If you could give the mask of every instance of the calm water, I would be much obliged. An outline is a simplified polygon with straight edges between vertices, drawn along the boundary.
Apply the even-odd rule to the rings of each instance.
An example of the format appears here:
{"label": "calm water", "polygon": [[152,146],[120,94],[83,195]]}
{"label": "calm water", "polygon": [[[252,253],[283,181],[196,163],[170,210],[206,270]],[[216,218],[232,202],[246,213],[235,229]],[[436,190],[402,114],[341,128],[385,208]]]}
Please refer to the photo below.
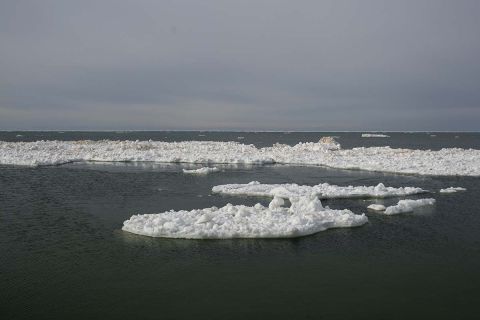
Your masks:
{"label": "calm water", "polygon": [[[408,318],[477,319],[480,295],[480,178],[456,177],[426,177],[328,169],[319,167],[266,166],[229,168],[203,177],[182,175],[182,165],[85,163],[35,168],[0,166],[0,319],[176,319],[180,318],[215,319],[333,319],[358,318],[403,319]],[[254,180],[269,183],[292,182],[311,185],[326,182],[342,185],[372,185],[382,182],[390,186],[416,186],[435,191],[448,186],[466,186],[467,192],[447,195],[435,193],[427,195],[438,199],[435,207],[413,213],[389,217],[367,212],[370,222],[360,228],[328,230],[305,238],[282,240],[175,240],[138,236],[120,231],[123,221],[136,213],[151,213],[174,209],[188,209],[235,204],[269,203],[267,198],[214,196],[210,192],[212,186],[227,183],[245,183]],[[113,132],[0,132],[0,140],[25,141],[52,139],[75,140],[81,139],[226,140],[237,140],[262,146],[278,142],[293,144],[299,141],[317,141],[323,133],[305,133]],[[431,149],[455,146],[480,149],[480,134],[452,133],[413,134],[391,133],[391,138],[361,138],[359,133],[335,133],[343,147],[378,145]],[[357,213],[364,212],[371,200],[330,200],[323,203],[334,208],[348,208]],[[383,200],[388,206],[399,200],[394,198]]]}

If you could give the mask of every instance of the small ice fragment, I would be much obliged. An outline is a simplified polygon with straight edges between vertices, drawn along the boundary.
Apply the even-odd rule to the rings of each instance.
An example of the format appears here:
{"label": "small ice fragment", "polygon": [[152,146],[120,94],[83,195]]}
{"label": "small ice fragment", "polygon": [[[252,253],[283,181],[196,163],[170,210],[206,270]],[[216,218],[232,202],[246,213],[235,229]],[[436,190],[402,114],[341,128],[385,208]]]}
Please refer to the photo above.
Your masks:
{"label": "small ice fragment", "polygon": [[192,174],[205,175],[210,173],[219,171],[219,169],[215,167],[209,168],[211,167],[201,167],[203,168],[189,170],[187,169],[183,169],[183,173],[186,174]]}
{"label": "small ice fragment", "polygon": [[364,133],[361,136],[364,138],[383,138],[390,137],[390,136],[383,134]]}
{"label": "small ice fragment", "polygon": [[372,204],[368,206],[367,209],[370,209],[376,211],[383,211],[387,208],[384,205],[380,204]]}
{"label": "small ice fragment", "polygon": [[244,137],[242,136],[238,136],[237,139],[240,140],[244,139]]}
{"label": "small ice fragment", "polygon": [[439,193],[455,193],[459,191],[465,191],[468,189],[461,187],[447,187],[449,188],[441,189],[440,189]]}
{"label": "small ice fragment", "polygon": [[429,199],[424,199],[412,200],[408,199],[404,200],[400,200],[397,205],[387,207],[385,210],[384,214],[388,215],[392,215],[401,213],[410,212],[414,211],[416,208],[424,206],[434,205],[436,201],[431,198],[427,198]]}

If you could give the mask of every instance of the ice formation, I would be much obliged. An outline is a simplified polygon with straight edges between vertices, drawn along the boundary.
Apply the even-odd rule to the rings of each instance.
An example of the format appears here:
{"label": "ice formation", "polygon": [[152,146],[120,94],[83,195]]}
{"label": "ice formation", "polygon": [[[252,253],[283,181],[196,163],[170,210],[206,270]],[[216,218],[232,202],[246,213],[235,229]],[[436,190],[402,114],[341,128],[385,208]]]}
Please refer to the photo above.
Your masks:
{"label": "ice formation", "polygon": [[390,136],[383,134],[377,134],[367,133],[363,133],[361,136],[365,138],[383,138],[390,137]]}
{"label": "ice formation", "polygon": [[195,169],[190,169],[192,170],[187,169],[183,169],[183,173],[188,174],[194,174],[201,175],[205,175],[210,173],[219,171],[219,169],[215,167],[201,167],[203,168]]}
{"label": "ice formation", "polygon": [[329,137],[317,142],[299,143],[293,146],[282,144],[276,144],[270,147],[261,148],[237,142],[192,141],[178,142],[146,141],[47,141],[25,142],[0,142],[0,164],[25,165],[52,165],[82,161],[101,161],[118,162],[133,161],[175,163],[196,163],[208,164],[217,163],[240,164],[269,164],[276,163],[302,165],[319,165],[343,169],[353,169],[427,175],[447,175],[480,176],[480,150],[470,149],[448,148],[435,151],[427,150],[393,149],[389,147],[364,147],[349,149],[341,149],[334,139]]}
{"label": "ice formation", "polygon": [[314,186],[291,184],[262,184],[257,181],[253,181],[247,184],[230,184],[214,186],[211,192],[233,195],[256,196],[276,196],[286,198],[312,195],[316,195],[321,199],[344,198],[382,198],[400,196],[404,196],[427,192],[427,191],[420,188],[412,187],[399,187],[401,188],[385,187],[381,182],[376,186],[343,186],[331,185],[327,183],[319,184]]}
{"label": "ice formation", "polygon": [[447,187],[449,188],[441,189],[440,189],[439,193],[456,193],[458,191],[466,191],[466,188],[460,187]]}
{"label": "ice formation", "polygon": [[381,204],[372,204],[367,207],[367,209],[369,209],[377,211],[383,211],[387,208],[383,205]]}
{"label": "ice formation", "polygon": [[434,205],[435,203],[435,199],[429,198],[428,199],[424,199],[412,200],[408,199],[404,200],[400,200],[397,205],[387,207],[384,212],[384,214],[389,215],[393,215],[407,212],[411,212],[415,210],[417,208],[425,206]]}
{"label": "ice formation", "polygon": [[330,228],[353,227],[365,224],[369,220],[364,214],[358,215],[353,213],[349,210],[335,210],[323,207],[319,199],[315,197],[290,198],[291,208],[282,207],[283,199],[275,197],[271,202],[268,208],[258,204],[252,207],[241,205],[234,206],[229,204],[221,208],[214,207],[189,211],[171,211],[155,214],[134,215],[129,220],[125,221],[122,229],[132,233],[155,237],[198,239],[256,238],[287,238],[304,236],[316,233]]}

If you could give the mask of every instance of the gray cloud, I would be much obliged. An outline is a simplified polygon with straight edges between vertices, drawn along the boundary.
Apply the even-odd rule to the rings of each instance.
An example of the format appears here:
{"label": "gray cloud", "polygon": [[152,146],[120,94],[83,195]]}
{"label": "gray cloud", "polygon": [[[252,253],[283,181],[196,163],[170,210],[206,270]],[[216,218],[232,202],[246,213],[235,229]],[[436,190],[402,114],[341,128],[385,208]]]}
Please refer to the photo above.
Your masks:
{"label": "gray cloud", "polygon": [[326,1],[125,1],[44,1],[0,0],[0,129],[194,129],[379,130],[479,130],[480,110],[480,41],[478,34],[480,2],[476,1]]}

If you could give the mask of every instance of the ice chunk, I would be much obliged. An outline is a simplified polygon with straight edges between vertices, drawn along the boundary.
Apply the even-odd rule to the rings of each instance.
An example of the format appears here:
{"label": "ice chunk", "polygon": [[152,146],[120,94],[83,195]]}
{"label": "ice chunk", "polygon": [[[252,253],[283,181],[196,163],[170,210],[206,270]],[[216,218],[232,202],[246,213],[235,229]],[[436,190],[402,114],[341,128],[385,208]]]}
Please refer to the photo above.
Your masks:
{"label": "ice chunk", "polygon": [[191,174],[206,175],[206,174],[219,171],[219,169],[215,167],[201,167],[203,168],[188,170],[190,169],[183,169],[183,173],[186,174]]}
{"label": "ice chunk", "polygon": [[415,210],[416,208],[424,206],[434,205],[436,201],[434,200],[436,199],[427,198],[429,199],[424,199],[412,200],[408,199],[404,200],[400,200],[397,205],[393,206],[390,206],[386,208],[384,214],[389,215],[393,215],[407,212],[411,212]]}
{"label": "ice chunk", "polygon": [[372,204],[367,207],[367,208],[375,211],[383,211],[387,208],[384,205],[380,204]]}
{"label": "ice chunk", "polygon": [[369,220],[364,214],[358,215],[348,210],[334,210],[322,207],[320,200],[315,197],[302,197],[289,200],[293,203],[289,209],[281,206],[282,199],[274,198],[267,209],[259,203],[252,207],[241,205],[234,206],[229,204],[221,208],[214,207],[189,211],[171,211],[155,214],[134,215],[130,219],[125,221],[122,229],[129,232],[148,236],[157,237],[199,239],[255,238],[287,238],[304,236],[316,233],[331,228],[350,227],[361,226]]}
{"label": "ice chunk", "polygon": [[364,133],[361,136],[365,138],[383,138],[390,137],[390,136],[383,134]]}
{"label": "ice chunk", "polygon": [[440,189],[439,193],[455,193],[459,191],[465,191],[468,189],[461,187],[447,187],[449,188],[441,189]]}
{"label": "ice chunk", "polygon": [[376,186],[343,186],[331,185],[327,183],[319,184],[314,186],[291,184],[261,184],[257,181],[253,181],[247,184],[230,184],[214,186],[211,192],[233,195],[256,196],[274,196],[286,198],[315,195],[321,199],[344,198],[382,198],[400,196],[404,196],[428,192],[420,188],[412,187],[399,187],[401,188],[385,187],[381,182]]}

